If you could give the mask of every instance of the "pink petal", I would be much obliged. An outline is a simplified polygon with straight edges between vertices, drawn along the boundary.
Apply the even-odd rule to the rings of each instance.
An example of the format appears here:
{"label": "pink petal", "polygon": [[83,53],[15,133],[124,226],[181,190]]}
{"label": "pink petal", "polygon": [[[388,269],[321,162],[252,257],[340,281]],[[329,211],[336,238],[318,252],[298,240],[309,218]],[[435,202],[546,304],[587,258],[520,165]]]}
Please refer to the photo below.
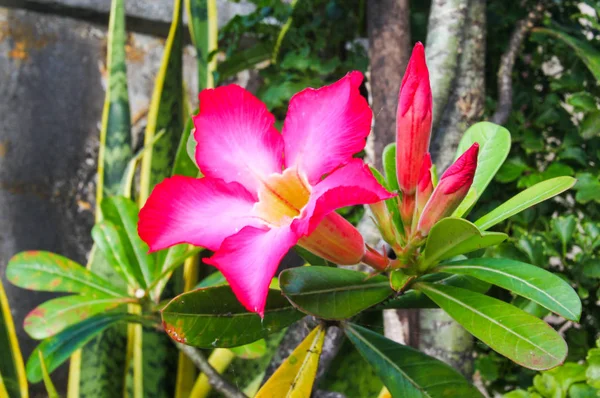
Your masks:
{"label": "pink petal", "polygon": [[236,234],[226,239],[219,250],[209,259],[203,260],[207,263],[215,266],[223,273],[239,301],[249,310],[263,316],[269,285],[283,257],[291,247],[295,245],[298,239],[288,226],[279,228],[261,229],[253,227],[246,227]]}
{"label": "pink petal", "polygon": [[297,233],[304,236],[312,233],[324,217],[329,213],[339,208],[354,205],[375,203],[390,198],[394,196],[379,184],[367,166],[361,159],[353,159],[350,163],[336,170],[315,186],[313,188],[309,202],[305,207],[300,217],[293,221],[292,227]]}
{"label": "pink petal", "polygon": [[262,102],[246,90],[236,85],[228,85],[214,89],[203,90],[200,94],[200,111],[194,118],[196,132],[194,136],[197,142],[196,153],[196,160],[200,169],[205,176],[223,179],[228,182],[235,181],[243,185],[251,192],[255,193],[260,179],[273,173],[281,172],[283,163],[283,139],[274,126],[275,119]]}
{"label": "pink petal", "polygon": [[155,187],[140,213],[140,220],[138,226],[139,235],[150,247],[151,251],[159,250],[180,243],[187,243],[197,246],[205,247],[211,250],[217,250],[225,238],[236,233],[247,225],[259,225],[261,221],[250,216],[254,203],[253,195],[237,182],[226,183],[222,180],[207,177],[201,179],[179,176],[175,176],[166,179]]}
{"label": "pink petal", "polygon": [[316,184],[323,175],[350,161],[353,155],[363,149],[370,131],[372,114],[365,98],[361,96],[359,89],[362,79],[362,73],[354,71],[348,74],[336,83],[315,90],[310,88],[304,90],[292,97],[284,124],[283,131],[285,146],[285,161],[288,168],[297,165],[299,170],[307,175],[310,184]]}

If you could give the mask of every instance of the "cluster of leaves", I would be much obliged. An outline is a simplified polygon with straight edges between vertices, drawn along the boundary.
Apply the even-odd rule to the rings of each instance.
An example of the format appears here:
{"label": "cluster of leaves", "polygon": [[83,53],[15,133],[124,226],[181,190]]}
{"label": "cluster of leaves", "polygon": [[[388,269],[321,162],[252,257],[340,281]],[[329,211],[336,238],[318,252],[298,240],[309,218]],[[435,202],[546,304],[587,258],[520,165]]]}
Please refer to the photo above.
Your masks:
{"label": "cluster of leaves", "polygon": [[[598,236],[600,192],[600,118],[599,104],[600,53],[598,43],[600,4],[596,1],[562,1],[547,4],[549,11],[541,22],[544,28],[535,28],[521,51],[513,74],[514,90],[513,111],[507,125],[513,134],[514,144],[507,160],[496,176],[496,183],[484,198],[485,204],[477,211],[485,211],[486,206],[492,206],[520,190],[547,179],[562,176],[577,177],[575,192],[564,199],[540,205],[513,218],[503,228],[512,238],[489,255],[507,257],[529,262],[557,273],[576,288],[583,303],[585,316],[577,326],[562,322],[558,324],[564,332],[569,346],[568,361],[582,361],[600,331],[598,322],[600,293],[598,289],[600,269]],[[554,373],[561,374],[563,368],[536,376],[483,349],[476,362],[476,367],[491,392],[504,392],[517,386],[523,388],[551,377]],[[498,61],[507,44],[497,37],[508,37],[516,21],[525,16],[521,5],[497,2],[489,4],[490,19],[500,14],[502,23],[489,25],[488,47],[492,64]],[[549,313],[528,302],[515,297],[513,303],[539,317],[545,317]],[[563,386],[563,392],[549,395],[547,390],[536,388],[541,396],[580,396]],[[496,97],[495,76],[488,76],[490,98]],[[510,299],[503,291],[495,291],[496,295]],[[495,105],[489,98],[488,103],[492,111]],[[576,370],[571,364],[565,369]],[[530,2],[529,9],[535,4]]]}

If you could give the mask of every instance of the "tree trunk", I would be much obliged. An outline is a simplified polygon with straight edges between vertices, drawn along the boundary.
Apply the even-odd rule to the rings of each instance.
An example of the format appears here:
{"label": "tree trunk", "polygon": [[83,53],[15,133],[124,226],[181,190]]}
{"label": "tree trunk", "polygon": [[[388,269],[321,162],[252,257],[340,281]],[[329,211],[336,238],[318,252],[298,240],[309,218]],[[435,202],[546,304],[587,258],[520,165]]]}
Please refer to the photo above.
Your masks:
{"label": "tree trunk", "polygon": [[[464,132],[469,126],[481,118],[484,103],[485,37],[485,0],[452,1],[434,0],[429,21],[429,33],[427,39],[427,54],[434,98],[434,127],[431,151],[439,172],[443,171],[454,159],[455,151]],[[420,335],[419,348],[426,353],[447,362],[467,376],[473,373],[472,351],[473,337],[441,310],[421,310],[420,315]],[[459,24],[461,29],[457,31]]]}

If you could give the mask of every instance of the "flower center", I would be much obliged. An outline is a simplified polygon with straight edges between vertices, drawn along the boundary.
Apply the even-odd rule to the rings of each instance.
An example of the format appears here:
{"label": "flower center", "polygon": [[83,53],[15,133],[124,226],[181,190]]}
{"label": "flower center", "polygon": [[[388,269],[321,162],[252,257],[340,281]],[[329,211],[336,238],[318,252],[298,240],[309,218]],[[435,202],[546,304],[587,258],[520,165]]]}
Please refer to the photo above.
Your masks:
{"label": "flower center", "polygon": [[310,186],[304,177],[294,168],[288,168],[281,174],[273,174],[264,181],[258,192],[259,201],[256,203],[254,208],[256,215],[272,225],[280,226],[290,222],[288,221],[299,215],[303,207],[308,203],[310,195]]}

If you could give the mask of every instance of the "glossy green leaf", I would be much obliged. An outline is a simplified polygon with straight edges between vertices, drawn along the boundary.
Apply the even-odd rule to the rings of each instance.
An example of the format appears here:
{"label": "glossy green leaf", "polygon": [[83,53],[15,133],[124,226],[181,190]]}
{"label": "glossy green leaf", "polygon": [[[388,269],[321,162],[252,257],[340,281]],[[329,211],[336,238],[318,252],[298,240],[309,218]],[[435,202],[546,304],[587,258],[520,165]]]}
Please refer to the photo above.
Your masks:
{"label": "glossy green leaf", "polygon": [[382,276],[369,277],[361,272],[339,268],[309,266],[288,269],[281,272],[279,279],[280,286],[283,293],[295,307],[306,313],[324,319],[340,320],[349,318],[370,307],[383,301],[393,293],[387,278]]}
{"label": "glossy green leaf", "polygon": [[567,345],[560,335],[543,321],[511,305],[497,299],[464,289],[448,286],[430,284],[421,282],[414,285],[415,289],[422,291],[468,331],[496,351],[523,366],[536,370],[545,370],[560,365],[566,357],[567,351]]}
{"label": "glossy green leaf", "polygon": [[68,327],[98,314],[104,313],[117,307],[135,300],[126,298],[97,298],[88,296],[72,295],[49,300],[37,307],[28,314],[24,321],[24,329],[32,338],[40,340],[55,335]]}
{"label": "glossy green leaf", "polygon": [[382,158],[383,168],[386,181],[388,186],[391,191],[398,191],[399,187],[397,178],[396,161],[396,143],[391,143],[386,146],[383,151]]}
{"label": "glossy green leaf", "polygon": [[182,294],[173,299],[162,311],[163,323],[166,331],[172,339],[186,344],[203,348],[225,347],[224,348],[239,346],[250,343],[286,327],[305,315],[298,311],[276,290],[270,290],[266,305],[263,321],[257,313],[248,312],[239,302],[229,286],[217,286],[195,290]]}
{"label": "glossy green leaf", "polygon": [[48,398],[59,398],[59,395],[50,377],[41,351],[38,351],[38,354],[42,375]]}
{"label": "glossy green leaf", "polygon": [[145,285],[142,273],[137,263],[129,258],[126,249],[127,242],[122,242],[121,237],[125,234],[119,231],[117,226],[109,221],[105,220],[95,225],[92,229],[92,237],[99,250],[102,252],[106,260],[112,267],[127,283],[129,287],[138,288]]}
{"label": "glossy green leaf", "polygon": [[19,253],[11,258],[6,269],[6,278],[15,285],[26,289],[43,291],[77,293],[88,296],[97,297],[126,297],[127,293],[116,288],[112,284],[78,264],[62,256],[53,253],[42,251],[29,251]]}
{"label": "glossy green leaf", "polygon": [[131,127],[131,120],[128,93],[127,80],[126,54],[125,47],[127,39],[127,33],[125,27],[125,17],[124,0],[112,0],[107,39],[107,84],[100,135],[99,156],[98,161],[97,204],[101,203],[103,197],[118,194],[121,188],[122,177],[132,156]]}
{"label": "glossy green leaf", "polygon": [[587,112],[598,109],[597,108],[596,100],[594,96],[587,92],[578,92],[580,93],[575,93],[571,95],[567,98],[567,103],[572,106],[576,108],[576,110],[581,111]]}
{"label": "glossy green leaf", "polygon": [[457,158],[476,142],[480,145],[477,166],[473,182],[466,196],[458,208],[454,211],[453,216],[460,217],[468,213],[477,201],[500,168],[508,155],[511,145],[511,137],[509,131],[503,127],[490,122],[479,122],[470,127],[464,134],[458,146],[456,158]]}
{"label": "glossy green leaf", "polygon": [[558,276],[539,267],[514,260],[497,258],[475,258],[455,261],[438,267],[434,271],[472,276],[511,291],[516,294],[531,300],[568,319],[577,322],[581,314],[581,302],[577,294],[568,283]]}
{"label": "glossy green leaf", "polygon": [[344,329],[346,335],[359,352],[372,367],[383,382],[393,397],[416,398],[459,397],[463,398],[482,397],[481,393],[461,375],[449,365],[412,348],[397,343],[373,331],[354,324],[347,324]]}
{"label": "glossy green leaf", "polygon": [[321,326],[317,326],[294,350],[262,387],[255,396],[255,398],[288,397],[310,397],[315,379],[326,334],[326,330]]}
{"label": "glossy green leaf", "polygon": [[[463,275],[456,275],[441,273],[431,273],[423,276],[418,279],[420,281],[446,285],[458,287],[478,292],[484,294],[488,291],[491,285],[488,283],[472,277]],[[401,295],[390,299],[374,307],[376,310],[387,309],[420,308],[439,308],[436,304],[423,293],[414,289],[407,291]]]}
{"label": "glossy green leaf", "polygon": [[507,238],[507,234],[494,232],[482,232],[472,223],[464,219],[458,218],[445,218],[436,223],[431,230],[428,236],[422,259],[422,268],[426,269],[442,260],[490,246],[499,244]]}
{"label": "glossy green leaf", "polygon": [[565,191],[573,186],[576,182],[575,178],[563,176],[543,181],[535,185],[516,195],[473,223],[481,230],[486,230],[512,216],[532,206],[555,196]]}
{"label": "glossy green leaf", "polygon": [[544,28],[534,28],[535,32],[549,35],[561,40],[573,49],[575,53],[584,63],[599,83],[600,81],[600,52],[592,43],[577,39],[561,31]]}
{"label": "glossy green leaf", "polygon": [[0,397],[15,398],[28,398],[28,388],[23,360],[9,304],[1,280],[0,281]]}
{"label": "glossy green leaf", "polygon": [[267,345],[265,339],[261,339],[256,341],[242,346],[234,347],[229,349],[238,357],[244,359],[254,359],[259,358],[263,356],[267,353]]}
{"label": "glossy green leaf", "polygon": [[196,285],[195,289],[215,286],[228,285],[227,281],[224,276],[220,271],[216,271],[211,274],[202,280],[201,282]]}
{"label": "glossy green leaf", "polygon": [[586,114],[579,126],[579,130],[580,134],[583,138],[587,140],[600,136],[600,110],[596,110]]}
{"label": "glossy green leaf", "polygon": [[133,319],[130,314],[112,312],[90,318],[85,320],[72,326],[58,334],[50,338],[45,340],[35,348],[28,360],[26,366],[27,377],[30,382],[36,383],[42,380],[42,372],[39,359],[39,352],[41,352],[50,373],[67,360],[74,351],[80,348],[96,335],[100,333],[114,323],[124,320]]}
{"label": "glossy green leaf", "polygon": [[600,390],[600,339],[597,342],[597,348],[589,349],[586,359],[588,366],[586,371],[586,375],[587,383],[591,386],[599,390]]}
{"label": "glossy green leaf", "polygon": [[135,202],[122,196],[108,197],[102,203],[102,210],[104,217],[118,227],[117,231],[121,237],[121,243],[128,256],[129,261],[133,268],[138,268],[143,278],[143,286],[144,288],[150,285],[158,275],[159,271],[154,257],[148,253],[149,249],[147,244],[141,240],[137,232],[138,216],[139,209]]}

